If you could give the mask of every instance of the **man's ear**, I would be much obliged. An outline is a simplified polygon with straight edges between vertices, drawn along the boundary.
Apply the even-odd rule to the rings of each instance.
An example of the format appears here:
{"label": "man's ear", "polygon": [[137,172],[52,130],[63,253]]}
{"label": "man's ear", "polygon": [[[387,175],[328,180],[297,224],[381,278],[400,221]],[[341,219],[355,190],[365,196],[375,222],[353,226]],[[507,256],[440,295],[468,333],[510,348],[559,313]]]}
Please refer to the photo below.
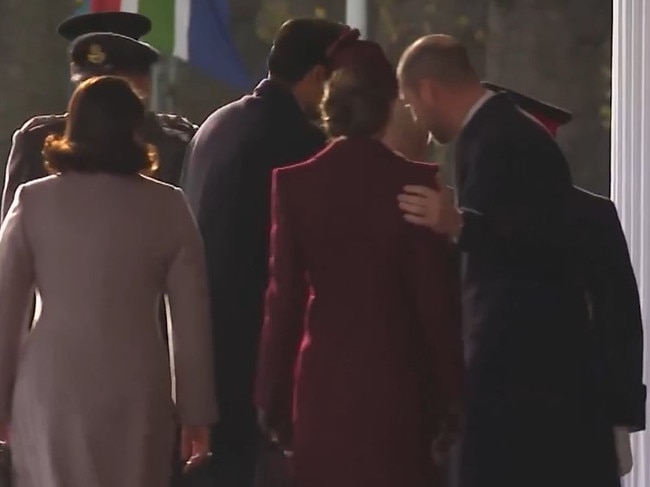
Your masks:
{"label": "man's ear", "polygon": [[422,79],[417,82],[415,91],[418,97],[427,105],[434,105],[436,102],[438,91],[438,86],[433,80],[429,79]]}
{"label": "man's ear", "polygon": [[326,81],[328,77],[328,73],[326,68],[322,65],[317,65],[312,68],[308,74],[314,80],[316,80],[322,83]]}

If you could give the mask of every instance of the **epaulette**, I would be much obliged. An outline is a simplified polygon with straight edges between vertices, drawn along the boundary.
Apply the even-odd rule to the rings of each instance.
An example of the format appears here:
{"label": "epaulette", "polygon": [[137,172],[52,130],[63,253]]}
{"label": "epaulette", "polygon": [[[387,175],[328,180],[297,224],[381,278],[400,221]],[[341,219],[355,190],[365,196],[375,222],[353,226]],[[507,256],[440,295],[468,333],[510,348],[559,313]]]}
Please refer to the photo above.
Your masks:
{"label": "epaulette", "polygon": [[59,123],[63,123],[67,120],[68,114],[64,113],[65,114],[61,114],[43,115],[34,117],[25,122],[19,130],[21,132],[29,132],[46,127]]}
{"label": "epaulette", "polygon": [[160,126],[165,133],[176,136],[185,142],[189,142],[198,129],[197,125],[190,122],[187,118],[174,114],[156,113],[156,118]]}

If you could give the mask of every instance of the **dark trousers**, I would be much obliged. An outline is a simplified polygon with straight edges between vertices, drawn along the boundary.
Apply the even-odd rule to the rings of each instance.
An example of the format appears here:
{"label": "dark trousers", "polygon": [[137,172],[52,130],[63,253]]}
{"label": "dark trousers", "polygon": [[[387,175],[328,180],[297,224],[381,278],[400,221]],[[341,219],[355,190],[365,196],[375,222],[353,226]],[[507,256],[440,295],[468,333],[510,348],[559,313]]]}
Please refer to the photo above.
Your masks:
{"label": "dark trousers", "polygon": [[[212,457],[208,463],[183,474],[181,461],[174,460],[174,469],[171,487],[254,487],[256,463],[259,441],[259,437],[255,423],[255,428],[251,431],[250,425],[242,425],[238,435],[235,429],[235,425],[231,424],[226,426],[215,427],[212,432]],[[176,441],[175,458],[179,458],[180,441]]]}
{"label": "dark trousers", "polygon": [[171,487],[183,487],[183,463],[180,456],[181,452],[181,430],[180,426],[177,426],[174,445],[171,461],[172,463],[172,478],[170,483]]}
{"label": "dark trousers", "polygon": [[553,407],[550,403],[543,407],[536,408],[536,414],[520,414],[527,409],[519,409],[508,403],[484,406],[484,410],[470,411],[461,449],[459,468],[460,487],[620,487],[612,429],[601,414],[587,403],[575,405],[566,400],[566,405]]}
{"label": "dark trousers", "polygon": [[285,456],[278,446],[263,438],[260,442],[254,487],[294,487],[292,467],[290,459]]}
{"label": "dark trousers", "polygon": [[257,456],[260,437],[256,419],[254,414],[242,414],[237,417],[222,417],[220,424],[213,428],[212,435],[212,446],[213,456],[210,468],[211,487],[252,487],[254,482]]}

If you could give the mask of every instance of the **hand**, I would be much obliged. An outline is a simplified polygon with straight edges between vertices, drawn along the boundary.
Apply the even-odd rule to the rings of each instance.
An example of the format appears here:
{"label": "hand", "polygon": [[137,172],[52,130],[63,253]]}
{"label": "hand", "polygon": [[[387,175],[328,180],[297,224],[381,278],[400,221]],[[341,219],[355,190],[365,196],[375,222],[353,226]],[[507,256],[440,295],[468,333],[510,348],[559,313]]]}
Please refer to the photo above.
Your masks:
{"label": "hand", "polygon": [[455,206],[453,191],[442,183],[440,177],[436,174],[436,184],[439,189],[434,189],[427,187],[410,185],[404,187],[404,192],[398,196],[399,208],[406,213],[404,217],[406,221],[417,225],[429,227],[435,232],[455,237],[459,235],[462,222],[461,214]]}
{"label": "hand", "polygon": [[458,439],[462,430],[463,418],[461,412],[454,411],[447,414],[441,423],[441,427],[437,435],[433,440],[431,446],[431,455],[434,461],[437,465],[441,465],[445,464],[448,458],[451,448]]}
{"label": "hand", "polygon": [[210,431],[208,427],[183,427],[181,434],[181,459],[185,464],[186,471],[203,463],[211,456],[210,449]]}
{"label": "hand", "polygon": [[0,423],[0,443],[8,443],[9,441],[9,425],[6,423]]}
{"label": "hand", "polygon": [[634,465],[631,444],[629,428],[622,426],[614,426],[614,436],[615,448],[618,462],[619,476],[622,477],[630,473]]}
{"label": "hand", "polygon": [[258,423],[261,429],[267,436],[270,441],[275,444],[281,449],[285,456],[292,456],[292,420],[271,420],[268,416],[265,411],[259,410],[258,413]]}

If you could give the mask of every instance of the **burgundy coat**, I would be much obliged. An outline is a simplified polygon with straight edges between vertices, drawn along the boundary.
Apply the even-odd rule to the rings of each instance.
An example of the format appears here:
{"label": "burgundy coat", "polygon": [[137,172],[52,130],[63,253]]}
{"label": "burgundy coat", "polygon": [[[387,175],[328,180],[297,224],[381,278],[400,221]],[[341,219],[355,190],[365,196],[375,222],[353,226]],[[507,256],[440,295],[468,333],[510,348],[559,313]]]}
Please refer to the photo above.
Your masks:
{"label": "burgundy coat", "polygon": [[406,223],[397,207],[397,196],[405,184],[432,185],[438,167],[406,160],[375,140],[358,138],[337,140],[308,162],[274,171],[270,278],[256,389],[257,406],[272,416],[294,414],[294,467],[297,487],[420,487],[433,485],[429,449],[436,413],[460,399],[463,367],[459,310],[459,286],[446,237]]}

